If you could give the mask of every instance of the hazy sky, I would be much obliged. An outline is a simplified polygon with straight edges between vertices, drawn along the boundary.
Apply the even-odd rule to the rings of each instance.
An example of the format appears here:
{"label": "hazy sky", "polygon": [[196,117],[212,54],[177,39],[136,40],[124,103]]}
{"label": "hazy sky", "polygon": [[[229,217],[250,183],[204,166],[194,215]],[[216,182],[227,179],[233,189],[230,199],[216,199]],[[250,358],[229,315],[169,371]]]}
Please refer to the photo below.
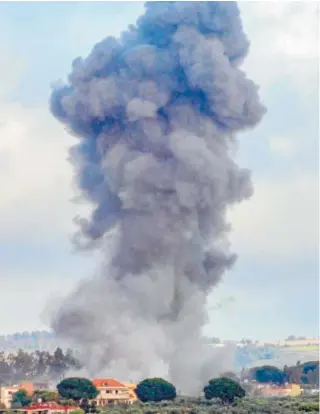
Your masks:
{"label": "hazy sky", "polygon": [[[206,333],[226,339],[248,337],[262,339],[282,338],[290,334],[318,336],[319,288],[319,223],[318,130],[319,126],[318,33],[319,18],[316,3],[292,2],[260,3],[240,3],[244,27],[251,40],[251,52],[244,65],[248,75],[261,85],[262,99],[268,108],[268,114],[256,129],[239,137],[238,159],[242,166],[252,168],[256,195],[229,214],[233,225],[232,241],[234,250],[239,254],[239,260],[210,298],[210,321]],[[0,334],[26,330],[47,329],[47,317],[43,310],[46,305],[55,306],[55,299],[70,290],[79,279],[91,274],[97,263],[92,255],[83,256],[73,255],[69,238],[73,229],[72,219],[82,207],[69,202],[74,195],[71,169],[66,160],[68,147],[74,140],[50,114],[48,108],[50,83],[69,74],[72,60],[79,55],[85,56],[93,45],[107,35],[117,35],[143,11],[143,3],[8,3],[0,3],[0,193]]]}

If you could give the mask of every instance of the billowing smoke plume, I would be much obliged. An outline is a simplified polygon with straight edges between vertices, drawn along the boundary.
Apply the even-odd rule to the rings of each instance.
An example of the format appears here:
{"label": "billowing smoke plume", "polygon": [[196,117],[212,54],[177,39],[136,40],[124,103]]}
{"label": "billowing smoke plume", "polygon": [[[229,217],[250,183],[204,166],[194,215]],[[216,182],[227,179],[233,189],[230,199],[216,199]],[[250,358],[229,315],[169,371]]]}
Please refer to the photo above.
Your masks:
{"label": "billowing smoke plume", "polygon": [[[238,68],[248,50],[248,40],[243,32],[237,4],[230,2],[173,2],[147,2],[145,14],[118,39],[109,37],[96,44],[88,57],[74,60],[67,85],[54,90],[51,99],[51,112],[79,138],[79,143],[70,149],[70,157],[75,169],[77,183],[84,198],[95,206],[89,220],[77,220],[81,228],[75,240],[80,248],[98,248],[105,256],[100,273],[80,286],[62,305],[53,320],[53,327],[57,334],[72,341],[83,350],[88,367],[94,375],[103,372],[124,379],[139,379],[152,375],[164,375],[175,383],[179,390],[190,393],[199,389],[216,368],[211,352],[203,343],[202,330],[207,320],[206,299],[225,271],[235,263],[235,255],[229,252],[226,237],[230,228],[225,216],[227,207],[252,195],[249,171],[238,167],[230,156],[235,132],[255,126],[261,119],[266,109],[259,103],[258,87]],[[113,235],[110,251],[110,231]]]}

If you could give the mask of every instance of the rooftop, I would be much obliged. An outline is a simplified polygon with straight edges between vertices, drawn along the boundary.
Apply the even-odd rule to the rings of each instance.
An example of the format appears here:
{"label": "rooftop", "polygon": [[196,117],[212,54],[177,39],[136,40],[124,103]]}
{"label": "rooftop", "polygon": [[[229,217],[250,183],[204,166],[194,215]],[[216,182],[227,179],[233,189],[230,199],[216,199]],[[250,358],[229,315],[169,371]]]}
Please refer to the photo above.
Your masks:
{"label": "rooftop", "polygon": [[93,379],[93,383],[97,388],[102,387],[126,387],[124,384],[114,379],[108,378],[103,378],[101,379]]}

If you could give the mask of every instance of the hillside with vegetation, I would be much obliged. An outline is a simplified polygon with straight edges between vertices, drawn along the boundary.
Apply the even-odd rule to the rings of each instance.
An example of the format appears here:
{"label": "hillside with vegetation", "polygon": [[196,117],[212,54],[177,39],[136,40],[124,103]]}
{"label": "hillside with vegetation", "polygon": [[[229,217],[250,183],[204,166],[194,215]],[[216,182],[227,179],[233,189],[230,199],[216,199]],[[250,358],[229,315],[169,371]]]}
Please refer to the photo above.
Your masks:
{"label": "hillside with vegetation", "polygon": [[192,399],[186,398],[178,398],[174,401],[164,401],[157,403],[137,403],[131,406],[121,406],[107,407],[100,411],[100,413],[113,414],[292,414],[315,413],[319,413],[319,403],[317,397],[281,398],[266,398],[246,397],[231,404],[225,404],[216,400],[207,400],[203,398]]}
{"label": "hillside with vegetation", "polygon": [[[63,405],[74,405],[73,414],[88,414],[92,413],[103,414],[206,414],[282,414],[315,413],[319,412],[319,405],[318,396],[283,397],[279,398],[273,397],[253,396],[238,381],[226,377],[214,378],[203,388],[203,396],[192,398],[177,396],[175,386],[161,378],[149,378],[142,381],[136,386],[136,394],[139,400],[131,404],[120,404],[114,405],[110,404],[100,408],[94,400],[98,395],[98,390],[89,379],[73,377],[63,379],[57,386],[57,392],[36,391],[32,397],[27,395],[25,391],[18,391],[13,397],[13,408],[26,407],[31,405],[40,397],[45,401],[55,401]],[[270,366],[264,374],[270,377]],[[279,372],[277,377],[279,381]]]}
{"label": "hillside with vegetation", "polygon": [[58,347],[54,352],[35,350],[37,351],[28,352],[21,349],[15,352],[5,353],[4,351],[0,352],[0,385],[9,385],[18,383],[27,380],[50,380],[58,380],[71,370],[76,371],[80,369],[81,365],[78,359],[75,357],[73,352],[69,348],[65,351]]}
{"label": "hillside with vegetation", "polygon": [[[319,351],[319,346],[299,347],[277,346],[274,344],[264,344],[257,345],[257,341],[253,341],[248,339],[242,339],[239,343],[243,346],[237,347],[235,342],[227,345],[233,347],[231,366],[233,366],[235,371],[239,371],[243,368],[250,368],[268,363],[270,365],[280,368],[286,365],[289,366],[295,365],[297,361],[309,361],[318,359]],[[0,335],[0,351],[4,351],[6,354],[11,353],[15,353],[20,349],[30,352],[37,351],[47,351],[52,353],[58,347],[67,349],[68,345],[63,343],[56,337],[54,333],[46,331],[36,331],[32,332],[27,332],[17,333],[10,335]],[[218,337],[207,338],[208,346],[214,346],[222,343]],[[288,340],[303,339],[291,336],[286,339]]]}

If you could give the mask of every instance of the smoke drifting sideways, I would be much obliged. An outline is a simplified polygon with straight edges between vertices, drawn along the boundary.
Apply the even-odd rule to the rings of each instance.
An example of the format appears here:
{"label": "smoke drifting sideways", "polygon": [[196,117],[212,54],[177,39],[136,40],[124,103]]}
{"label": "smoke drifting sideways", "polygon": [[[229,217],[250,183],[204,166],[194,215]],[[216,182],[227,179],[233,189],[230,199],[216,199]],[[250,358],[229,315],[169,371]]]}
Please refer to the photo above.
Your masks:
{"label": "smoke drifting sideways", "polygon": [[146,2],[144,15],[118,38],[108,37],[95,45],[87,58],[74,60],[67,84],[54,89],[51,96],[51,111],[78,139],[77,144],[70,148],[70,158],[75,170],[76,181],[83,198],[92,204],[92,213],[89,219],[78,219],[79,230],[74,240],[79,249],[98,249],[102,256],[100,271],[84,282],[65,300],[52,318],[52,327],[58,336],[67,339],[79,347],[91,375],[103,373],[119,378],[139,380],[148,376],[162,375],[174,382],[179,391],[189,394],[196,393],[218,368],[218,362],[203,341],[202,330],[207,321],[206,299],[226,271],[234,264],[236,256],[230,252],[227,238],[230,226],[226,219],[227,207],[250,197],[252,193],[250,171],[238,167],[231,155],[236,132],[254,127],[263,117],[266,108],[259,102],[258,88],[239,67],[248,52],[249,43],[243,31],[237,4],[232,2],[173,2]]}

